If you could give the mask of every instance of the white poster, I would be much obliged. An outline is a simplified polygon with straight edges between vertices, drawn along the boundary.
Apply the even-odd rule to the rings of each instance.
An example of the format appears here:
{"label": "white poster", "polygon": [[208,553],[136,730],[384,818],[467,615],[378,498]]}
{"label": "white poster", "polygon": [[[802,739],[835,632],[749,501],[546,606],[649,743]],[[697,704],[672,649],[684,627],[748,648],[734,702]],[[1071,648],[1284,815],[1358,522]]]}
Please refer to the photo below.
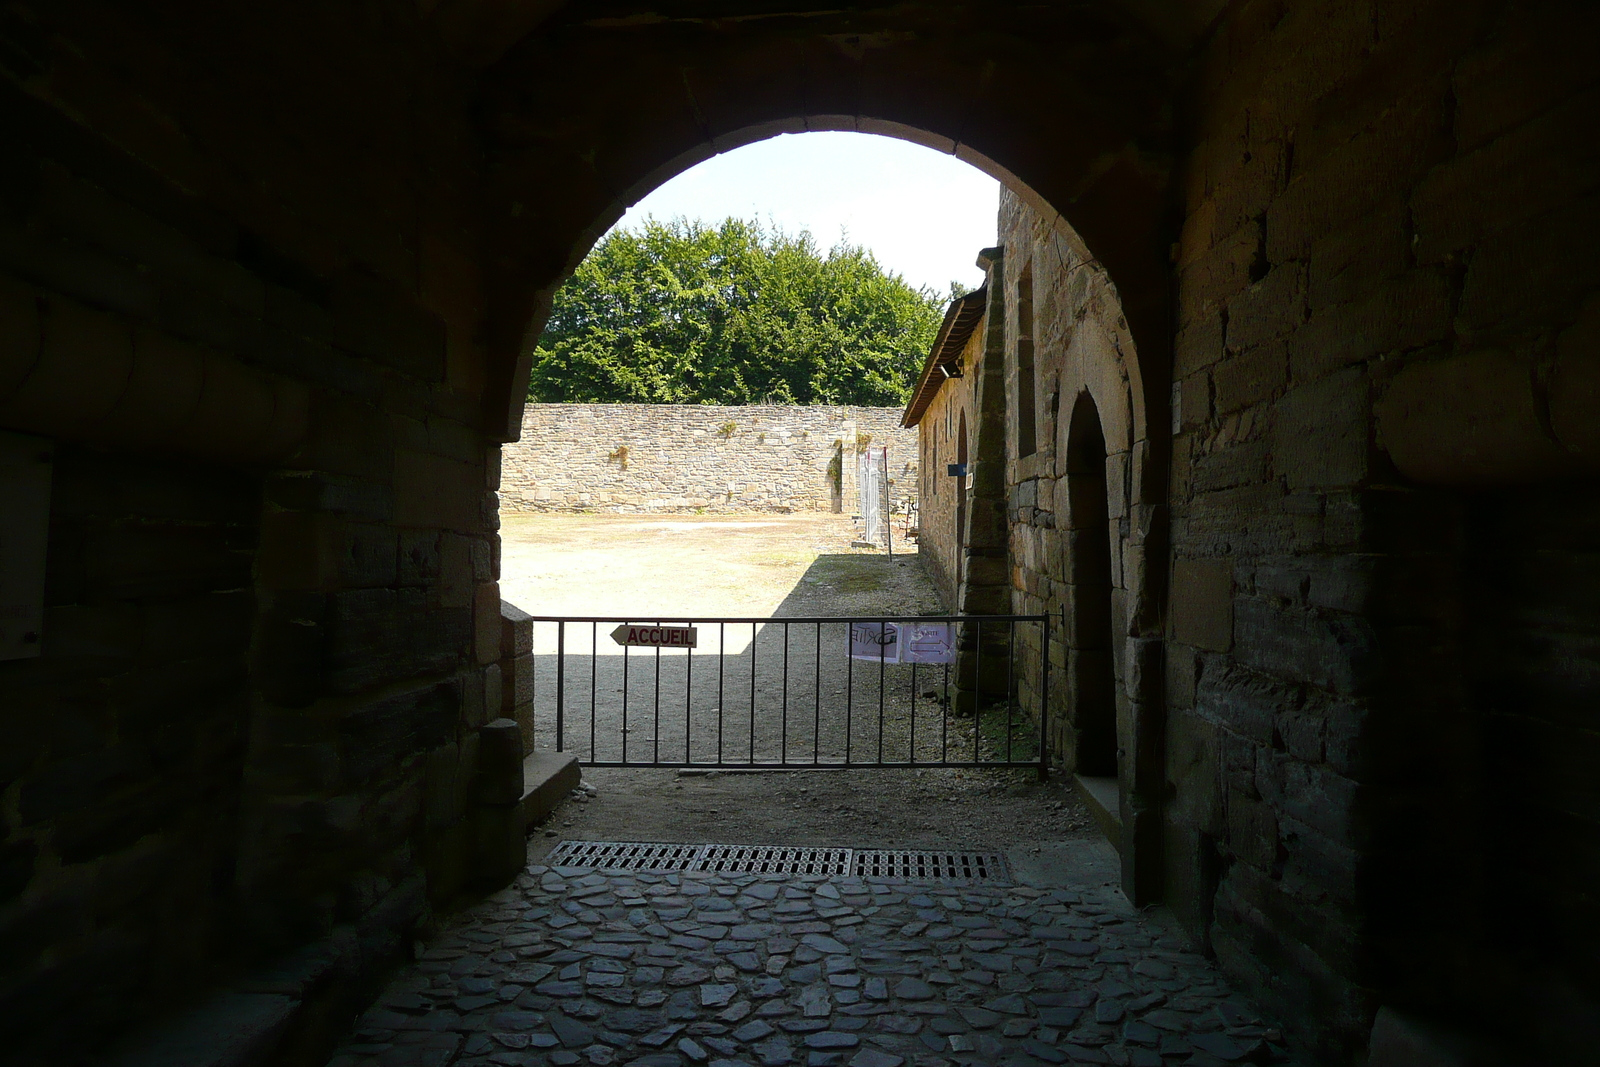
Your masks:
{"label": "white poster", "polygon": [[858,622],[851,625],[850,658],[890,663],[900,663],[900,626],[894,623]]}
{"label": "white poster", "polygon": [[945,664],[955,662],[953,625],[944,622],[922,623],[913,620],[902,624],[900,639],[901,663],[930,663]]}

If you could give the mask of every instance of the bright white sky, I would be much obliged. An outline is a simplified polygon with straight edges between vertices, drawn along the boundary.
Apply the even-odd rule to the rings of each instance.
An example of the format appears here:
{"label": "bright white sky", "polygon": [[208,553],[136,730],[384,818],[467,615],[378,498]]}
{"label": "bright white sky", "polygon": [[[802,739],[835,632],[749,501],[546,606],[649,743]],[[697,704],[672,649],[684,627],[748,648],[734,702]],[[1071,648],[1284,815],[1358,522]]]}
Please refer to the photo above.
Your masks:
{"label": "bright white sky", "polygon": [[714,224],[731,215],[774,222],[790,233],[808,228],[825,250],[845,234],[852,243],[868,247],[888,270],[902,274],[911,285],[932,287],[942,298],[953,280],[970,290],[983,283],[983,273],[973,264],[980,250],[996,243],[999,183],[955,157],[893,138],[844,132],[819,132],[775,137],[714,157],[665,183],[630,209],[618,225],[633,227],[649,215],[663,221],[682,216]]}

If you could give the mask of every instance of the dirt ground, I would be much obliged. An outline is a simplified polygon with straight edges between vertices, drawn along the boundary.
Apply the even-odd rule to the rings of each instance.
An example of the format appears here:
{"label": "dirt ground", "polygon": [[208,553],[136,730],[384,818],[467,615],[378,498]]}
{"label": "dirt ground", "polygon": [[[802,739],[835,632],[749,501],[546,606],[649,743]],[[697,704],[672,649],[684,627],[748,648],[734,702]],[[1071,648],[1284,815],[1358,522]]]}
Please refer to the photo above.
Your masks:
{"label": "dirt ground", "polygon": [[[848,517],[829,515],[714,516],[508,515],[503,520],[502,588],[504,597],[534,615],[630,616],[636,620],[720,616],[916,615],[945,611],[915,555],[850,548],[854,528]],[[1087,812],[1063,779],[1039,783],[1033,771],[1004,769],[870,769],[749,772],[590,767],[583,774],[593,792],[568,801],[530,841],[530,858],[536,860],[558,839],[834,845],[857,847],[1015,847],[1096,835]]]}

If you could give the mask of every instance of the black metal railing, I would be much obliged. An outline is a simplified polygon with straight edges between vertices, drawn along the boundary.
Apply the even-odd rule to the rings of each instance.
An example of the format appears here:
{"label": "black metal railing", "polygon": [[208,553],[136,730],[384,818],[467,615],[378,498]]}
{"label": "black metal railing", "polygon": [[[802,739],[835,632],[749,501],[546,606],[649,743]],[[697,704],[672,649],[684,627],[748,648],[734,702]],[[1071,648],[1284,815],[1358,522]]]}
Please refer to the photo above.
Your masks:
{"label": "black metal railing", "polygon": [[[1048,765],[1041,709],[1048,707],[1050,615],[713,618],[534,617],[534,730],[536,747],[572,753],[585,765],[728,768],[823,767],[1030,767],[1043,774]],[[631,626],[637,638],[681,643],[639,647],[617,643]],[[693,630],[693,647],[685,646],[684,627]]]}

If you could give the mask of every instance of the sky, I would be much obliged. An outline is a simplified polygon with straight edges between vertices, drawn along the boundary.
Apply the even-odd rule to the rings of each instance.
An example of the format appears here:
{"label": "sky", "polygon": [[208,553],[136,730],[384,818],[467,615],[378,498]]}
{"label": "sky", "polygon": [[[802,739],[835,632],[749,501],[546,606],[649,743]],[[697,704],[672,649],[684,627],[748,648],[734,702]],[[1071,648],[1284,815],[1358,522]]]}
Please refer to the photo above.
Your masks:
{"label": "sky", "polygon": [[628,211],[618,225],[631,228],[649,216],[665,221],[681,215],[715,223],[731,215],[774,222],[790,233],[807,228],[825,249],[842,236],[873,251],[880,263],[915,286],[927,286],[943,297],[954,280],[968,290],[983,284],[983,273],[974,264],[979,251],[996,243],[999,183],[955,157],[893,138],[845,132],[820,132],[780,136],[736,149],[706,161],[663,184]]}

